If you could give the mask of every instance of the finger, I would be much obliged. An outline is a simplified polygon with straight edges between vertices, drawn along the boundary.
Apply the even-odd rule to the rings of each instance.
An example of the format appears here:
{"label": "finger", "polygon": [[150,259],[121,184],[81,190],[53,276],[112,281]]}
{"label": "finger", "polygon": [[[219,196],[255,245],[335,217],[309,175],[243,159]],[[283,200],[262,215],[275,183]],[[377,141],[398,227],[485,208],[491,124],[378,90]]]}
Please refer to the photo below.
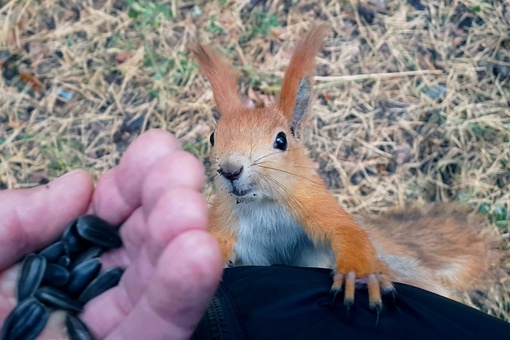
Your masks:
{"label": "finger", "polygon": [[166,191],[175,187],[186,187],[198,190],[205,184],[205,174],[203,166],[199,160],[188,152],[182,151],[178,151],[163,158],[155,165],[148,175],[143,188],[143,209],[147,217],[156,203]]}
{"label": "finger", "polygon": [[0,326],[4,323],[5,319],[17,303],[16,294],[16,287],[21,267],[20,262],[0,272]]}
{"label": "finger", "polygon": [[216,240],[205,231],[194,230],[178,235],[163,253],[156,268],[156,274],[142,298],[132,311],[113,333],[109,334],[108,339],[138,339],[142,338],[159,339],[169,338],[176,339],[189,339],[216,290],[222,274],[222,264],[220,251]]}
{"label": "finger", "polygon": [[148,283],[154,279],[154,274],[155,268],[149,263],[145,249],[140,252],[139,260],[136,263],[128,267],[124,273],[121,280],[117,286],[107,291],[100,296],[88,302],[82,315],[81,319],[86,323],[97,338],[104,338],[105,334],[110,334],[113,330],[119,326],[131,312],[140,299],[140,297],[146,290]]}
{"label": "finger", "polygon": [[150,247],[148,247],[149,260],[155,265],[161,253],[172,240],[180,234],[193,229],[205,230],[207,226],[208,208],[203,196],[199,193],[185,187],[177,187],[166,192],[158,201],[148,219],[150,238]]}
{"label": "finger", "polygon": [[150,235],[149,241],[145,244],[136,261],[125,273],[125,286],[127,295],[133,303],[138,301],[145,288],[152,279],[153,269],[156,265],[163,250],[179,235],[194,229],[199,230],[205,230],[207,222],[207,207],[201,195],[191,189],[179,187],[168,191],[162,196],[148,220]]}
{"label": "finger", "polygon": [[180,149],[180,145],[177,139],[167,132],[162,130],[150,130],[140,135],[128,148],[121,160],[119,165],[111,170],[100,179],[97,185],[93,198],[91,210],[93,212],[113,225],[118,225],[125,221],[137,207],[141,206],[142,192],[143,184],[147,175],[155,163],[162,158],[175,152]]}
{"label": "finger", "polygon": [[[137,255],[135,259],[126,269],[118,286],[108,293],[91,301],[88,305],[83,317],[91,322],[99,334],[107,334],[112,328],[117,326],[125,315],[125,311],[130,309],[130,307],[138,303],[147,286],[154,278],[154,269],[158,262],[159,255],[177,235],[194,229],[205,230],[207,221],[207,208],[203,197],[193,189],[180,187],[168,191],[160,198],[148,221],[151,231],[148,241]],[[123,257],[110,257],[104,260],[105,266],[122,265],[122,261],[116,264],[115,260]],[[180,205],[173,204],[176,199]],[[115,299],[117,303],[112,303],[111,299]],[[120,298],[114,296],[119,294]]]}
{"label": "finger", "polygon": [[[170,189],[177,187],[186,187],[197,190],[203,186],[205,179],[203,167],[199,160],[187,152],[181,151],[177,151],[157,161],[147,175],[143,185],[142,200],[142,206],[140,210],[135,210],[122,226],[120,233],[125,247],[111,253],[110,256],[121,257],[124,259],[135,257],[142,247],[149,234],[145,221],[161,196]],[[128,253],[123,255],[119,253]]]}
{"label": "finger", "polygon": [[136,209],[121,227],[119,233],[123,243],[123,247],[111,250],[103,254],[101,258],[105,266],[118,266],[125,267],[132,264],[137,258],[147,238],[149,233],[146,221],[141,207]]}
{"label": "finger", "polygon": [[67,224],[87,210],[93,191],[93,182],[86,171],[78,170],[67,174],[45,185],[27,189],[7,190],[0,192],[0,214],[1,218],[0,231],[0,269],[6,268],[28,252],[37,250],[57,239],[63,231]]}

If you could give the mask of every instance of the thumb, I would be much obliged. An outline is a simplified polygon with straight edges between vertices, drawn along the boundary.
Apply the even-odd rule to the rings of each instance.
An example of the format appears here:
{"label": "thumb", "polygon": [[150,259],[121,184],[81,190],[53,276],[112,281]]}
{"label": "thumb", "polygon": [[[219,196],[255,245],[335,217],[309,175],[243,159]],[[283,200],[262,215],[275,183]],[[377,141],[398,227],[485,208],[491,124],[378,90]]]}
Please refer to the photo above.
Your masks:
{"label": "thumb", "polygon": [[68,223],[73,219],[84,213],[89,205],[93,190],[93,183],[88,173],[82,170],[76,170],[58,178],[48,184],[26,189],[16,189],[0,191],[0,270],[4,269],[14,263],[22,256],[28,252],[38,250],[58,238]]}

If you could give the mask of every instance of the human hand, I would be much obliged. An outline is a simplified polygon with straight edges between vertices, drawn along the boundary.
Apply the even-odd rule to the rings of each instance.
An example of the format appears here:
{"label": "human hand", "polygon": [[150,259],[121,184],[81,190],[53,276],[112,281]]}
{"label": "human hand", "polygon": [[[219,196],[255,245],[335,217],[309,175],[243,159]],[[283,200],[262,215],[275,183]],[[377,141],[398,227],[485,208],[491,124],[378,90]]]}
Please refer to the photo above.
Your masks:
{"label": "human hand", "polygon": [[[42,248],[59,238],[68,223],[84,213],[92,213],[115,225],[120,225],[120,234],[125,246],[102,255],[103,268],[122,266],[126,269],[119,285],[89,302],[80,317],[87,325],[96,338],[129,339],[185,339],[189,338],[215,292],[222,273],[221,255],[217,243],[205,230],[207,222],[207,205],[199,192],[204,180],[203,168],[197,159],[182,150],[174,137],[164,131],[152,130],[143,134],[131,144],[118,165],[104,174],[95,188],[88,174],[80,170],[65,175],[46,185],[28,189],[6,190],[0,192],[0,303],[0,325],[15,305],[15,287],[20,267],[16,262],[24,255]],[[54,312],[40,338],[65,338],[64,312]]]}

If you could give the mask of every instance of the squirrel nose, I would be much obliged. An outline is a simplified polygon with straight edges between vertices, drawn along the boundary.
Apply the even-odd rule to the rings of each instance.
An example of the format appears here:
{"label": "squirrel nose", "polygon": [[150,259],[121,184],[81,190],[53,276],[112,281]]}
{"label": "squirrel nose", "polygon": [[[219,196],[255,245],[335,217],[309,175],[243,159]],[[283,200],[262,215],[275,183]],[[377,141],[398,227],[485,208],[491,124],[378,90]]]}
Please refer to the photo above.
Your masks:
{"label": "squirrel nose", "polygon": [[217,171],[218,173],[227,179],[231,181],[235,180],[239,178],[243,170],[243,166],[237,166],[230,164],[220,167]]}

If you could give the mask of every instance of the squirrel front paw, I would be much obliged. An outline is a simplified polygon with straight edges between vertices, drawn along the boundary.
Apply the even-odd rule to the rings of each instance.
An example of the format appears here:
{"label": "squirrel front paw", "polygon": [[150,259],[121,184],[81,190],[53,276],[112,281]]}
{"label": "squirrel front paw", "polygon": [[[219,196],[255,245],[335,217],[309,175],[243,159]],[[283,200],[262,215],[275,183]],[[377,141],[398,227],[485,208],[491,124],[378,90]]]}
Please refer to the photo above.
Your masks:
{"label": "squirrel front paw", "polygon": [[378,316],[383,307],[383,296],[387,296],[394,299],[396,292],[392,282],[387,274],[383,270],[375,271],[371,273],[359,275],[360,271],[344,269],[345,267],[336,266],[337,267],[333,274],[333,283],[331,288],[331,292],[333,295],[333,302],[335,301],[339,292],[344,291],[343,302],[348,312],[354,303],[355,293],[357,287],[368,287],[369,303],[370,309],[375,310]]}

